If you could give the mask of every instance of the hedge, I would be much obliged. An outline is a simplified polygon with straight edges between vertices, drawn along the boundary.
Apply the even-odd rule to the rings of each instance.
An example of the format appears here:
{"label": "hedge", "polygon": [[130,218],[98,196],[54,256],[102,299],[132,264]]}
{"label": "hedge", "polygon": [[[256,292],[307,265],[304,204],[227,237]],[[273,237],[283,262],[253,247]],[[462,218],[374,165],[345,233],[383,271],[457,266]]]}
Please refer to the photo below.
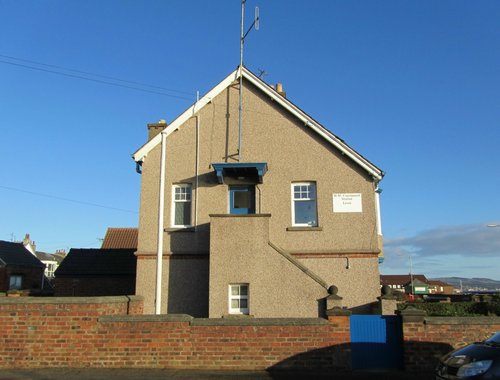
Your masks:
{"label": "hedge", "polygon": [[412,302],[410,303],[403,303],[398,305],[398,310],[403,310],[408,307],[412,307],[417,309],[426,311],[428,316],[500,316],[500,302],[456,302],[452,303],[420,302]]}

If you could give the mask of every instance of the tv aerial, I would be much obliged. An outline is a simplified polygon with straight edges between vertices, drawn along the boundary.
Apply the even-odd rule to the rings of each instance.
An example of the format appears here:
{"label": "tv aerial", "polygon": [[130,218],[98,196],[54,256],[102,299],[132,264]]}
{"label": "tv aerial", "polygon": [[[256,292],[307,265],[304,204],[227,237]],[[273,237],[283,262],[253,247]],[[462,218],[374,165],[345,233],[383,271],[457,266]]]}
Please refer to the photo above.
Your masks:
{"label": "tv aerial", "polygon": [[238,162],[242,161],[241,160],[241,153],[242,131],[242,104],[243,84],[243,80],[242,76],[243,72],[243,55],[244,45],[245,39],[249,33],[252,29],[259,30],[260,22],[259,8],[255,7],[254,21],[250,26],[246,32],[244,28],[244,12],[246,0],[241,0],[241,19],[240,42],[240,54],[239,77],[239,112],[238,145]]}

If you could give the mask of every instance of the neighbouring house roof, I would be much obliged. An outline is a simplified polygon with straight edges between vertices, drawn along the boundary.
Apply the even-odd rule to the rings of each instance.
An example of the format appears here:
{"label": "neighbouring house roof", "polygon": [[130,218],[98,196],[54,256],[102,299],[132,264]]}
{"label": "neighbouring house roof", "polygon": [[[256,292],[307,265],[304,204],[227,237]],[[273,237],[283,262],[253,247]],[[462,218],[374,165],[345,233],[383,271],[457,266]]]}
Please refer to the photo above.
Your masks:
{"label": "neighbouring house roof", "polygon": [[407,286],[414,286],[412,287],[419,286],[427,286],[428,288],[429,284],[425,281],[421,281],[420,279],[414,277],[413,282],[413,284],[411,280],[404,284],[405,288]]}
{"label": "neighbouring house roof", "polygon": [[108,228],[106,234],[102,243],[101,248],[106,249],[137,249],[138,243],[138,228]]}
{"label": "neighbouring house roof", "polygon": [[453,287],[453,285],[449,284],[439,280],[428,280],[428,284],[434,286],[451,287]]}
{"label": "neighbouring house roof", "polygon": [[[411,276],[408,274],[404,275],[380,275],[380,281],[381,285],[401,285],[401,286],[405,285],[410,282],[411,282]],[[428,283],[428,281],[424,274],[413,274],[413,278],[414,282],[416,280],[420,281],[424,283]]]}
{"label": "neighbouring house roof", "polygon": [[0,264],[6,265],[36,267],[45,268],[45,265],[41,261],[28,251],[22,243],[17,243],[4,241],[0,241]]}
{"label": "neighbouring house roof", "polygon": [[55,272],[55,277],[85,277],[135,275],[136,273],[136,263],[135,248],[133,249],[71,249],[56,271]]}
{"label": "neighbouring house roof", "polygon": [[37,251],[36,250],[35,255],[40,261],[54,261],[58,263],[60,263],[63,259],[64,257],[57,255],[39,251]]}
{"label": "neighbouring house roof", "polygon": [[369,173],[376,180],[380,180],[384,177],[384,172],[353,149],[337,136],[328,130],[318,122],[299,108],[269,85],[263,81],[245,67],[240,68],[238,67],[222,81],[185,111],[171,123],[160,133],[155,136],[132,155],[133,159],[137,162],[142,162],[151,150],[161,143],[162,138],[162,134],[168,135],[176,130],[190,118],[198,112],[214,98],[242,76],[246,80],[272,99],[275,103],[282,107],[302,122],[308,127]]}

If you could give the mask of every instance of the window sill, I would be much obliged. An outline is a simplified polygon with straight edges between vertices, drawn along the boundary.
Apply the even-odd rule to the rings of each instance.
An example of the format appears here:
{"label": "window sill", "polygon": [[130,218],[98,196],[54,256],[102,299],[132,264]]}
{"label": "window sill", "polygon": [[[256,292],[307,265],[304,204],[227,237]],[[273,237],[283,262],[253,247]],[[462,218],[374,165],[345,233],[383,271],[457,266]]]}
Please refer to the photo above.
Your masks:
{"label": "window sill", "polygon": [[195,228],[193,227],[172,227],[170,228],[166,228],[165,227],[164,232],[172,233],[173,232],[195,232]]}
{"label": "window sill", "polygon": [[305,226],[300,226],[295,227],[287,227],[286,230],[289,231],[322,231],[323,229],[322,227],[316,226],[307,227]]}

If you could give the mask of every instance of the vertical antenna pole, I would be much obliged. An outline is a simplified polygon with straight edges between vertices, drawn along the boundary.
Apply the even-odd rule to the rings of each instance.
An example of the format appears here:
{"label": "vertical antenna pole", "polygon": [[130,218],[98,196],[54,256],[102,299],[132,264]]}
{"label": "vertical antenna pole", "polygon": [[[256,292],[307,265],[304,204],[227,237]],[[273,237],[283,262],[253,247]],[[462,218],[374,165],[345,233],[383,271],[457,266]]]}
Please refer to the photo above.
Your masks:
{"label": "vertical antenna pole", "polygon": [[241,23],[240,46],[240,57],[239,76],[240,74],[239,81],[239,119],[238,142],[238,162],[242,161],[241,160],[241,151],[242,129],[242,106],[243,84],[242,76],[243,56],[244,34],[244,5],[246,0],[241,0]]}

